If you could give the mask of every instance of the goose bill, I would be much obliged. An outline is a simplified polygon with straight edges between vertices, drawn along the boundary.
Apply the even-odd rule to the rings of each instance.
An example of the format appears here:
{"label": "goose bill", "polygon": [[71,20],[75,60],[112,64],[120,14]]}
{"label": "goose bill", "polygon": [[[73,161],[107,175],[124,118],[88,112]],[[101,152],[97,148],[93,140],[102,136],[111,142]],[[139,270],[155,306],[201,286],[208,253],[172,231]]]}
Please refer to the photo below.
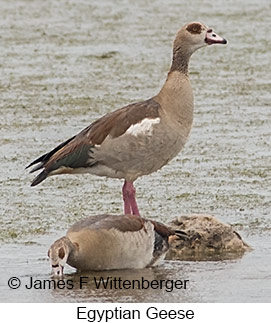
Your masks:
{"label": "goose bill", "polygon": [[215,44],[226,44],[227,42],[227,40],[221,37],[217,34],[212,31],[207,31],[205,39],[205,41],[208,45]]}
{"label": "goose bill", "polygon": [[52,273],[54,277],[62,277],[63,275],[63,271],[64,267],[60,265],[56,265],[58,266],[52,266]]}

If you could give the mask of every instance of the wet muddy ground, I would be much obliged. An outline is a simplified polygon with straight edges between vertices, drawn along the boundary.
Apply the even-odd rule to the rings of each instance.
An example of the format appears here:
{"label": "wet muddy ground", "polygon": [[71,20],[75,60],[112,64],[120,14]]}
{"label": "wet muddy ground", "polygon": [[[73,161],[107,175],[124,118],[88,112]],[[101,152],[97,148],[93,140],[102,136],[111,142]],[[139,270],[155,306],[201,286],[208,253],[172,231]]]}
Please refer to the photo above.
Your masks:
{"label": "wet muddy ground", "polygon": [[[269,14],[271,8],[270,1],[192,1],[142,1],[62,1],[14,1],[2,0],[0,14],[0,94],[0,160],[1,164],[0,181],[0,250],[1,254],[0,273],[0,302],[100,301],[217,302],[265,302],[271,300],[271,146],[270,41]],[[189,279],[190,283],[187,290],[169,292],[136,290],[114,291],[97,290],[93,288],[65,290],[28,290],[22,287],[16,290],[8,289],[8,277],[17,276],[26,284],[30,276],[41,279],[50,279],[50,270],[46,251],[54,240],[63,234],[70,224],[86,216],[102,213],[122,213],[121,181],[96,177],[90,175],[51,177],[35,188],[29,187],[33,176],[23,169],[31,161],[79,131],[103,114],[130,103],[149,98],[158,92],[164,81],[170,64],[173,38],[178,29],[187,21],[201,21],[213,28],[230,42],[225,46],[212,46],[199,50],[191,59],[190,70],[195,99],[195,113],[194,126],[189,140],[181,154],[159,172],[137,180],[136,184],[138,201],[142,215],[166,222],[183,213],[209,213],[232,225],[253,249],[241,259],[218,262],[165,262],[160,268],[108,273],[103,274],[135,279],[143,276],[150,279]],[[70,268],[67,277],[76,281],[79,276]],[[94,274],[88,273],[91,281]]]}

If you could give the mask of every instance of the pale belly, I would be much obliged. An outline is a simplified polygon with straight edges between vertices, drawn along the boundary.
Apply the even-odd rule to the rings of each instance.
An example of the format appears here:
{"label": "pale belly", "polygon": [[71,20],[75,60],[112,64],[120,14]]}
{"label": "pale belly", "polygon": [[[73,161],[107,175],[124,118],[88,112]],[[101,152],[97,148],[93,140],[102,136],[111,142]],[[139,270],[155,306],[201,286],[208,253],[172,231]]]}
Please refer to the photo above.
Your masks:
{"label": "pale belly", "polygon": [[105,143],[96,149],[93,149],[93,158],[97,160],[97,164],[89,168],[88,171],[99,176],[104,176],[116,178],[124,178],[129,181],[133,181],[141,176],[150,174],[158,170],[165,165],[179,153],[187,140],[177,132],[164,132],[163,135],[154,133],[154,136],[138,136],[134,139],[133,136],[128,136],[111,140]]}

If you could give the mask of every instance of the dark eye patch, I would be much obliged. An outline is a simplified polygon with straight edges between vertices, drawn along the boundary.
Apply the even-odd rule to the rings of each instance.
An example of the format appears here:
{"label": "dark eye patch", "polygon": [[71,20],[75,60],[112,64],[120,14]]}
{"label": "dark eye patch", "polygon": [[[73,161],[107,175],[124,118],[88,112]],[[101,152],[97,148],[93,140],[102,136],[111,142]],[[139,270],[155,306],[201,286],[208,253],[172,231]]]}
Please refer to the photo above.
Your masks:
{"label": "dark eye patch", "polygon": [[202,28],[200,24],[196,23],[192,23],[188,25],[186,29],[188,31],[193,34],[200,34],[202,30]]}
{"label": "dark eye patch", "polygon": [[62,247],[61,247],[58,252],[59,257],[62,259],[64,258],[65,254],[64,248]]}

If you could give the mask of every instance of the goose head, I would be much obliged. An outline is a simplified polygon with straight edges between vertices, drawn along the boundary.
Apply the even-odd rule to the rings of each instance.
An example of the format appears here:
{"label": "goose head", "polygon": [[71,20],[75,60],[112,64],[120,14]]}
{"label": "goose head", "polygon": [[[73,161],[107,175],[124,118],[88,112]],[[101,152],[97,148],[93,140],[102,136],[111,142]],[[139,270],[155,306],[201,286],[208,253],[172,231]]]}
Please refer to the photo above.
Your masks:
{"label": "goose head", "polygon": [[62,237],[54,242],[51,246],[48,251],[48,255],[52,269],[53,276],[60,277],[64,276],[63,275],[63,270],[69,256],[71,250],[70,247],[71,241],[67,238],[66,237]]}
{"label": "goose head", "polygon": [[204,24],[199,22],[190,22],[182,27],[177,34],[174,43],[174,52],[181,48],[185,52],[190,55],[198,49],[205,46],[213,44],[225,44],[227,43],[226,39],[222,38],[217,34],[210,28]]}

